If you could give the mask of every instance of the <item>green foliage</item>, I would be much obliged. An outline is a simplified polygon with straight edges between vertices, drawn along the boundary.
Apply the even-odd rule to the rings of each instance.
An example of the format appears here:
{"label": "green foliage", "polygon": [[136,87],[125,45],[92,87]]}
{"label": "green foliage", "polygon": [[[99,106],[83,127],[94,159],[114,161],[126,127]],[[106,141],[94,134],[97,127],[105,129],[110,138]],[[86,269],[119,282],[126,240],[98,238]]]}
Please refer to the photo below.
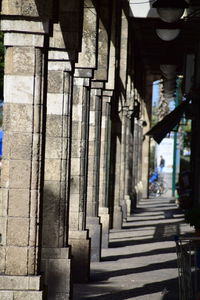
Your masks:
{"label": "green foliage", "polygon": [[185,219],[186,223],[190,224],[190,226],[194,226],[196,229],[200,229],[200,208],[196,207],[192,207],[194,208],[187,209],[185,212]]}
{"label": "green foliage", "polygon": [[152,108],[152,114],[151,123],[151,128],[152,126],[153,128],[154,124],[155,126],[158,121],[158,112],[157,111],[158,109],[156,105],[155,104]]}

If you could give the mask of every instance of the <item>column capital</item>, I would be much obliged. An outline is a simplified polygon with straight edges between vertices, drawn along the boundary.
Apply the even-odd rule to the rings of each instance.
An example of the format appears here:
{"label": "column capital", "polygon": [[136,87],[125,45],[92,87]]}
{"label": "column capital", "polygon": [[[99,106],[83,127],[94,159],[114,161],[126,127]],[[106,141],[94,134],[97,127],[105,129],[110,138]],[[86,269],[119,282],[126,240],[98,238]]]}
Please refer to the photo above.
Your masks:
{"label": "column capital", "polygon": [[103,96],[107,97],[106,96],[108,97],[112,97],[113,95],[113,90],[103,90]]}
{"label": "column capital", "polygon": [[49,32],[49,21],[47,20],[43,21],[39,20],[34,22],[29,20],[11,20],[4,18],[1,21],[1,29],[4,33],[4,45],[7,46],[25,46],[30,47],[28,46],[39,47],[44,47],[44,36],[48,34]]}

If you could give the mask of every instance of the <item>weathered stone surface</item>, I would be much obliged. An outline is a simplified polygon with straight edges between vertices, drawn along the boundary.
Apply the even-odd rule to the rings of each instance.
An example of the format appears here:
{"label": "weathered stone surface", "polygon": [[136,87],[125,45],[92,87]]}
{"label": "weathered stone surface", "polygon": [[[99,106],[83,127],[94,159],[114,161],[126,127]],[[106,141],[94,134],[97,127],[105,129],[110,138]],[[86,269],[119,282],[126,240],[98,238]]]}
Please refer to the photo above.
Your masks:
{"label": "weathered stone surface", "polygon": [[56,137],[46,137],[46,157],[47,159],[51,159],[55,158],[56,159],[61,158],[61,153],[62,155],[61,149],[62,151],[61,145],[62,147],[61,143],[61,139]]}
{"label": "weathered stone surface", "polygon": [[87,237],[87,232],[85,231],[76,231],[72,232],[71,230],[69,240],[69,244],[72,245],[72,258],[73,256],[72,263],[72,277],[74,282],[86,282],[89,280],[90,260],[90,241]]}
{"label": "weathered stone surface", "polygon": [[23,160],[30,159],[31,157],[32,139],[32,135],[30,134],[12,133],[11,137],[10,156],[11,159],[18,159]]}
{"label": "weathered stone surface", "polygon": [[8,188],[9,184],[9,173],[10,161],[8,160],[4,160],[3,163],[1,173],[1,188]]}
{"label": "weathered stone surface", "polygon": [[27,275],[27,248],[25,247],[8,247],[6,253],[6,274],[11,275]]}
{"label": "weathered stone surface", "polygon": [[0,247],[0,273],[4,273],[5,271],[5,256],[6,258],[5,253],[5,248]]}
{"label": "weathered stone surface", "polygon": [[28,217],[29,215],[29,196],[29,191],[24,189],[10,189],[9,194],[9,207],[8,214],[9,216],[20,217]]}
{"label": "weathered stone surface", "polygon": [[7,240],[7,245],[12,246],[16,246],[14,245],[21,246],[28,246],[29,227],[29,219],[23,218],[9,218],[8,221]]}
{"label": "weathered stone surface", "polygon": [[101,227],[102,227],[99,221],[99,217],[87,217],[86,220],[86,226],[88,230],[89,228],[89,235],[91,239],[91,251],[90,260],[94,262],[100,261],[101,253]]}
{"label": "weathered stone surface", "polygon": [[14,296],[13,300],[42,300],[43,298],[42,292],[38,291],[39,292],[35,291],[31,292],[32,291],[26,291],[22,292],[14,292]]}
{"label": "weathered stone surface", "polygon": [[9,291],[0,291],[0,300],[13,300],[13,292]]}
{"label": "weathered stone surface", "polygon": [[48,97],[47,114],[49,115],[53,114],[54,115],[62,115],[64,112],[64,106],[67,105],[63,103],[63,95],[61,94],[54,94],[48,93]]}
{"label": "weathered stone surface", "polygon": [[[16,131],[16,127],[18,132],[32,132],[32,117],[33,109],[32,105],[27,104],[23,104],[5,103],[4,108],[4,119],[3,126],[5,130],[6,130]],[[12,117],[15,116],[15,118]]]}
{"label": "weathered stone surface", "polygon": [[14,32],[5,32],[4,37],[4,46],[21,46],[23,47],[24,45],[32,47],[38,47],[42,48],[44,45],[44,36],[40,34],[30,34]]}
{"label": "weathered stone surface", "polygon": [[17,0],[19,1],[13,0],[3,0],[2,3],[2,14],[11,15],[31,17],[39,17],[37,16],[44,17],[50,17],[52,14],[52,1],[36,0]]}
{"label": "weathered stone surface", "polygon": [[52,136],[59,137],[61,136],[62,128],[62,123],[60,121],[60,116],[56,115],[52,115],[54,114],[51,115],[47,115],[47,125],[46,134],[47,136],[51,136],[52,138]]}
{"label": "weathered stone surface", "polygon": [[30,187],[30,161],[24,160],[12,160],[9,162],[10,176],[10,188],[14,188],[25,189]]}
{"label": "weathered stone surface", "polygon": [[[29,76],[27,75],[33,75],[35,71],[34,61],[35,59],[35,49],[32,47],[10,47],[6,50],[5,65],[5,74],[8,75],[17,75],[17,74]],[[22,81],[24,82],[25,77]]]}
{"label": "weathered stone surface", "polygon": [[71,158],[71,173],[74,177],[75,174],[75,176],[80,174],[80,159],[78,158]]}
{"label": "weathered stone surface", "polygon": [[41,280],[40,276],[8,276],[0,275],[0,291],[1,289],[8,290],[27,290],[29,289],[33,291],[34,290],[39,290],[40,288],[40,280]]}
{"label": "weathered stone surface", "polygon": [[61,166],[61,162],[60,159],[46,159],[45,164],[45,180],[49,181],[47,180],[59,181],[61,176],[60,171]]}
{"label": "weathered stone surface", "polygon": [[48,33],[49,30],[48,25],[49,25],[48,20],[44,20],[43,22],[39,21],[38,22],[29,20],[13,20],[15,19],[9,20],[4,20],[1,20],[1,30],[4,31],[13,31],[35,33]]}
{"label": "weathered stone surface", "polygon": [[51,93],[62,93],[63,91],[63,72],[61,71],[49,71],[48,74],[48,92]]}
{"label": "weathered stone surface", "polygon": [[32,104],[33,102],[33,89],[34,85],[33,78],[32,76],[26,76],[10,75],[6,75],[5,78],[5,83],[4,94],[7,103],[24,103]]}

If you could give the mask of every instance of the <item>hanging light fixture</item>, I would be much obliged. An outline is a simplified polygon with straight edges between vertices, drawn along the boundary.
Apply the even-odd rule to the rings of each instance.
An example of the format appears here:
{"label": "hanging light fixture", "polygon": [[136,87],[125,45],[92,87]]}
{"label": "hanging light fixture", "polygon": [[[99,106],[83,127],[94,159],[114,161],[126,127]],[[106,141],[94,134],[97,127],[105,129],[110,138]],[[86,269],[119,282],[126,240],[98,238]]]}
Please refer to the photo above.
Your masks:
{"label": "hanging light fixture", "polygon": [[180,29],[179,28],[173,29],[163,28],[159,28],[155,30],[157,31],[156,32],[159,38],[165,41],[171,41],[175,39],[176,39],[180,32]]}
{"label": "hanging light fixture", "polygon": [[184,1],[186,0],[157,0],[153,3],[152,7],[157,9],[157,11],[161,19],[166,22],[171,23],[175,22],[180,19],[184,12],[185,8],[188,8],[189,6],[187,2]]}

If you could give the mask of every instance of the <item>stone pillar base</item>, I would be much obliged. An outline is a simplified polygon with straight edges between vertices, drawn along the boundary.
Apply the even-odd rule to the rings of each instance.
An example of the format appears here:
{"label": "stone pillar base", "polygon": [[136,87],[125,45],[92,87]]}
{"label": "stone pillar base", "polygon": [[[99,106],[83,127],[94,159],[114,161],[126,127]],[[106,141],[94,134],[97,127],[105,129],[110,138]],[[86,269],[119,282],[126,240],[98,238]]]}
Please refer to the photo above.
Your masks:
{"label": "stone pillar base", "polygon": [[121,205],[122,213],[122,217],[123,221],[126,221],[127,219],[127,210],[126,201],[124,200],[122,200],[120,204]]}
{"label": "stone pillar base", "polygon": [[131,214],[131,200],[129,195],[126,195],[125,198],[126,208],[127,216],[128,218]]}
{"label": "stone pillar base", "polygon": [[109,228],[110,216],[108,212],[108,208],[104,207],[100,207],[99,209],[99,213],[100,219],[102,226],[102,233],[101,246],[104,250],[104,248],[108,248],[109,242]]}
{"label": "stone pillar base", "polygon": [[41,277],[39,276],[16,276],[0,275],[0,300],[11,300],[15,299],[18,300],[22,299],[26,300],[42,300],[43,298],[43,293],[41,290]]}
{"label": "stone pillar base", "polygon": [[71,262],[69,258],[69,248],[42,248],[42,270],[44,273],[44,282],[46,290],[47,298],[49,300],[68,300],[70,297],[70,278]]}
{"label": "stone pillar base", "polygon": [[70,231],[69,234],[69,244],[71,247],[72,262],[72,266],[71,277],[72,283],[84,283],[89,281],[90,269],[90,255],[91,241],[88,234],[88,230],[83,230],[85,231]]}
{"label": "stone pillar base", "polygon": [[102,230],[102,226],[100,223],[100,218],[98,217],[87,217],[86,220],[86,226],[89,231],[89,236],[91,239],[91,250],[90,261],[93,262],[99,262],[101,257],[101,240]]}
{"label": "stone pillar base", "polygon": [[123,217],[122,210],[121,206],[115,206],[114,208],[113,223],[113,229],[121,229],[122,227],[122,223]]}

